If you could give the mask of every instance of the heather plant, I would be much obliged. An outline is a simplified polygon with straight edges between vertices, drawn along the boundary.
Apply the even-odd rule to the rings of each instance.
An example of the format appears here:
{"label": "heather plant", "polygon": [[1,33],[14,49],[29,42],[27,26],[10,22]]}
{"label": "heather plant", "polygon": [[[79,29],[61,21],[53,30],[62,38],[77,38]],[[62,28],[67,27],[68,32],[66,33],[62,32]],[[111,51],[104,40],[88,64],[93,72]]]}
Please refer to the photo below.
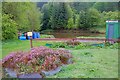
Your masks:
{"label": "heather plant", "polygon": [[72,59],[72,56],[69,51],[65,50],[63,50],[51,49],[46,47],[40,46],[42,47],[35,47],[30,50],[31,51],[25,52],[21,52],[23,51],[17,52],[13,52],[11,53],[2,60],[2,64],[4,68],[9,68],[15,71],[19,74],[28,73],[34,73],[32,72],[37,73],[35,72],[39,73],[43,70],[46,71],[54,70],[55,69],[60,66],[64,64],[68,64],[68,61],[71,57]]}

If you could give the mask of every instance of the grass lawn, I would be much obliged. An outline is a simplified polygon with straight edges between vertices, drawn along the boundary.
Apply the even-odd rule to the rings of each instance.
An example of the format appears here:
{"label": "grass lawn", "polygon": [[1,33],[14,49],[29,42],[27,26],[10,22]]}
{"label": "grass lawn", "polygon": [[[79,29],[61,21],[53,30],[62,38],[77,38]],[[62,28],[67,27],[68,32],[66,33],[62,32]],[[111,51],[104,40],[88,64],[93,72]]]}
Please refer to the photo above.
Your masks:
{"label": "grass lawn", "polygon": [[[118,49],[107,49],[101,48],[99,49],[78,49],[80,50],[71,49],[71,52],[73,56],[73,59],[74,63],[66,66],[62,68],[62,70],[60,72],[53,76],[49,76],[48,78],[117,78],[118,76]],[[9,55],[9,52],[22,50],[25,51],[29,50],[30,48],[30,46],[29,41],[24,41],[16,40],[18,41],[13,41],[3,42],[2,45],[2,56],[0,56],[0,58],[5,57],[8,53]],[[41,41],[43,42],[37,41],[33,41],[33,45],[35,46],[39,46],[44,45],[47,43],[51,43],[53,42],[49,42]]]}
{"label": "grass lawn", "polygon": [[74,59],[74,64],[67,65],[66,67],[63,67],[62,71],[61,71],[57,74],[53,76],[50,76],[50,78],[72,78],[70,77],[75,78],[117,78],[118,76],[118,52],[117,50],[109,49],[85,49],[81,50],[72,50],[72,53],[74,58],[73,61]]}
{"label": "grass lawn", "polygon": [[0,40],[0,60],[2,57],[2,42]]}
{"label": "grass lawn", "polygon": [[[7,41],[2,43],[2,56],[0,56],[0,59],[4,57],[11,52],[18,51],[23,50],[21,51],[26,51],[30,50],[30,41],[28,40],[22,40],[24,41],[18,40],[14,40],[16,41]],[[33,46],[43,46],[48,42],[43,41],[33,41]],[[49,43],[51,43],[50,41]]]}

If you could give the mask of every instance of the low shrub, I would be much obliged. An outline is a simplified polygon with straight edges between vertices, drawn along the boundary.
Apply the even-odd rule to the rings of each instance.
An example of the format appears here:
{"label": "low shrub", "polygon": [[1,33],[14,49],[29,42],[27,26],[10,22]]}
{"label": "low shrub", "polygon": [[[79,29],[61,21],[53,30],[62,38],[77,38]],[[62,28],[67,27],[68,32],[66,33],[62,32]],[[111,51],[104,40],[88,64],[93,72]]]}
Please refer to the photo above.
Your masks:
{"label": "low shrub", "polygon": [[62,42],[58,42],[60,43],[53,43],[52,46],[49,47],[53,48],[66,48],[67,46],[67,44]]}
{"label": "low shrub", "polygon": [[53,45],[49,47],[54,48],[65,48],[70,49],[68,48],[79,49],[96,49],[105,48],[116,49],[120,49],[119,43],[110,44],[109,42],[105,43],[97,43],[93,44],[89,43],[81,43],[77,41],[68,41],[66,42],[60,42],[52,44]]}
{"label": "low shrub", "polygon": [[42,47],[36,47],[31,49],[31,51],[25,52],[13,52],[11,53],[2,60],[2,65],[4,68],[8,68],[12,69],[18,73],[18,74],[27,73],[39,72],[39,74],[42,70],[46,71],[53,70],[60,66],[64,64],[68,64],[68,61],[71,57],[72,59],[72,56],[69,51],[65,50],[61,50],[51,49],[46,47],[40,46]]}
{"label": "low shrub", "polygon": [[69,40],[71,41],[64,42],[68,45],[79,45],[81,43],[79,41],[75,41]]}
{"label": "low shrub", "polygon": [[76,46],[75,45],[75,49],[82,49],[90,47],[89,46],[85,44],[82,43],[80,44]]}
{"label": "low shrub", "polygon": [[66,42],[61,42],[52,44],[51,48],[74,48],[76,46],[80,45],[81,43],[77,41],[68,41]]}
{"label": "low shrub", "polygon": [[13,39],[11,40],[16,39],[17,39],[17,34],[18,30],[17,32],[17,26],[18,26],[16,22],[10,18],[12,18],[12,15],[3,14],[2,17],[2,38],[3,42],[5,40]]}
{"label": "low shrub", "polygon": [[105,43],[106,48],[115,49],[120,49],[120,46],[119,45],[120,43],[118,43],[111,44],[108,42]]}

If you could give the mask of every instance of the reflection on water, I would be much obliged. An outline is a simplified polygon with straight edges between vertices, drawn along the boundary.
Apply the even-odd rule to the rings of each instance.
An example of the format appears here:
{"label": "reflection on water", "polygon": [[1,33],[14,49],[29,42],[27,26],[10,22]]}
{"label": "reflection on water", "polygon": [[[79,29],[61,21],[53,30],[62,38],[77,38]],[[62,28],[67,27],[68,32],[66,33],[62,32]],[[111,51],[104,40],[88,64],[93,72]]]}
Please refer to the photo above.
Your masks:
{"label": "reflection on water", "polygon": [[56,30],[54,31],[45,31],[44,34],[54,35],[55,38],[75,38],[81,36],[83,36],[88,37],[86,36],[93,37],[103,37],[106,35],[104,33],[100,34],[102,33],[97,33],[91,32],[87,30]]}

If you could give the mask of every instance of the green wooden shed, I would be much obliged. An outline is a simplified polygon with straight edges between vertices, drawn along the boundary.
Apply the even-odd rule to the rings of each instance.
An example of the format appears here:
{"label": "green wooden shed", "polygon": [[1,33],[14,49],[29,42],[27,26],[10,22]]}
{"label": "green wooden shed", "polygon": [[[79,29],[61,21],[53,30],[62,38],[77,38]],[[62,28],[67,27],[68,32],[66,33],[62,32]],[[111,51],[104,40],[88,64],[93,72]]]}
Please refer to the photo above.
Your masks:
{"label": "green wooden shed", "polygon": [[106,21],[106,39],[120,39],[120,22],[117,20],[112,21],[114,20],[108,20],[110,21]]}

